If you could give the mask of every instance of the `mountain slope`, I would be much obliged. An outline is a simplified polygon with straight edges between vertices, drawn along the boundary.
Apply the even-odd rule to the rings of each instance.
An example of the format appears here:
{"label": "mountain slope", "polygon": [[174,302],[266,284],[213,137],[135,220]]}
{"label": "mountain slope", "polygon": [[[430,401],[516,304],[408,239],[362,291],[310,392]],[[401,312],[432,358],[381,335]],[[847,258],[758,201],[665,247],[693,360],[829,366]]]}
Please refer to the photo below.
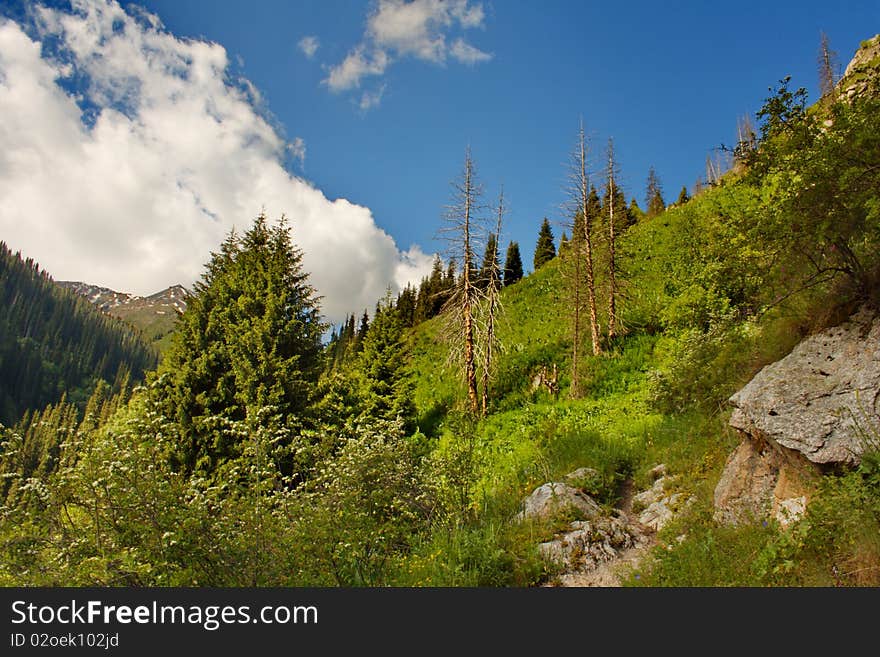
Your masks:
{"label": "mountain slope", "polygon": [[183,286],[175,285],[149,296],[144,297],[118,292],[102,287],[80,282],[66,281],[58,281],[57,284],[86,298],[103,312],[114,317],[124,320],[142,332],[145,339],[162,352],[167,347],[178,316],[186,309],[188,292]]}
{"label": "mountain slope", "polygon": [[0,307],[4,311],[0,317],[0,423],[13,424],[27,409],[40,409],[66,395],[70,402],[84,403],[97,381],[102,379],[113,385],[129,375],[135,380],[141,379],[145,371],[156,366],[156,352],[142,341],[139,332],[120,321],[102,314],[84,299],[55,285],[50,276],[33,261],[13,253],[0,241]]}
{"label": "mountain slope", "polygon": [[[499,332],[504,348],[495,365],[489,416],[474,422],[462,417],[463,377],[454,364],[447,364],[442,315],[415,328],[410,337],[419,426],[434,459],[455,464],[453,486],[463,499],[464,526],[437,532],[408,561],[415,575],[403,583],[491,585],[501,582],[553,582],[553,571],[529,571],[528,549],[553,540],[566,528],[565,518],[525,532],[514,519],[526,495],[546,482],[560,482],[584,466],[593,472],[582,489],[608,508],[618,506],[626,491],[652,488],[652,471],[664,464],[664,495],[689,502],[656,536],[657,548],[624,582],[631,585],[711,586],[876,585],[880,580],[880,487],[874,455],[866,468],[836,474],[818,482],[805,521],[792,530],[778,526],[772,519],[741,527],[726,526],[714,520],[716,485],[738,438],[728,424],[731,408],[728,399],[763,367],[787,355],[803,337],[837,324],[864,302],[880,307],[880,214],[877,210],[880,185],[880,102],[864,66],[880,71],[876,37],[859,49],[858,79],[845,78],[841,89],[866,80],[857,93],[841,95],[847,102],[823,101],[809,108],[783,84],[765,104],[761,140],[736,168],[686,202],[627,228],[618,246],[624,336],[604,341],[602,356],[594,357],[584,343],[580,351],[580,399],[570,399],[572,315],[564,257],[558,257],[501,294],[506,314]],[[600,327],[606,326],[607,276],[600,242],[596,264]],[[559,398],[535,384],[540,367],[559,372]],[[506,562],[496,556],[502,551],[513,556]]]}

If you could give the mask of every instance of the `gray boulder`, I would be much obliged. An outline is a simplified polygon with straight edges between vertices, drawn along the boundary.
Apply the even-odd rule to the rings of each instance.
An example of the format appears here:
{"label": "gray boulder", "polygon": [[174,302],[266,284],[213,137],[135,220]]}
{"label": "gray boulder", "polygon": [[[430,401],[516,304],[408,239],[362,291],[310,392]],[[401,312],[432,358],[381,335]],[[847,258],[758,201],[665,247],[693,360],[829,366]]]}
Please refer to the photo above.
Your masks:
{"label": "gray boulder", "polygon": [[582,467],[568,474],[564,478],[565,482],[576,487],[585,483],[596,479],[600,477],[600,473],[595,469],[587,467]]}
{"label": "gray boulder", "polygon": [[743,388],[729,399],[735,407],[729,423],[742,433],[743,440],[729,458],[714,493],[715,517],[720,522],[739,524],[770,517],[785,525],[802,517],[808,503],[813,480],[824,470],[857,465],[866,446],[880,435],[880,319],[874,311],[864,308],[842,324],[804,339],[788,356],[764,368]]}
{"label": "gray boulder", "polygon": [[654,531],[660,530],[681,511],[693,502],[693,498],[687,498],[681,493],[665,494],[666,483],[672,479],[659,473],[666,471],[665,466],[658,470],[659,466],[651,471],[652,475],[660,475],[651,488],[641,492],[633,497],[634,506],[642,509],[638,516],[639,523],[645,527]]}
{"label": "gray boulder", "polygon": [[843,324],[804,339],[788,356],[764,368],[742,389],[729,399],[735,408],[729,423],[749,436],[758,437],[802,454],[811,462],[819,464],[858,464],[867,436],[876,435],[880,410],[880,317],[864,308]]}
{"label": "gray boulder", "polygon": [[546,518],[559,513],[570,512],[582,519],[591,519],[601,515],[601,508],[594,500],[581,491],[567,484],[559,482],[550,482],[536,488],[524,501],[522,510],[518,515],[518,519]]}
{"label": "gray boulder", "polygon": [[576,521],[570,524],[570,530],[554,540],[540,544],[539,549],[544,557],[563,566],[570,571],[576,570],[587,571],[594,569],[598,564],[616,559],[621,551],[634,547],[638,538],[623,517],[600,516],[588,521]]}

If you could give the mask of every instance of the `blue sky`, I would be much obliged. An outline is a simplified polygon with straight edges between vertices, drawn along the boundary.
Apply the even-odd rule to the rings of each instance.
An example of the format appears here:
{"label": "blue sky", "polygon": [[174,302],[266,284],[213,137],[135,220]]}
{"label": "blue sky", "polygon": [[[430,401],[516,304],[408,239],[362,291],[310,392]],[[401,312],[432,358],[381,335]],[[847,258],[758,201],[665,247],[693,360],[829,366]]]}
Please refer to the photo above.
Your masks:
{"label": "blue sky", "polygon": [[[816,99],[819,34],[825,30],[844,67],[862,40],[880,31],[880,3],[875,2],[628,2],[419,1],[421,11],[404,15],[398,2],[260,0],[255,2],[144,0],[135,4],[156,15],[180,49],[202,40],[221,46],[226,56],[225,78],[252,83],[251,104],[287,149],[258,130],[266,159],[277,158],[288,172],[323,193],[332,221],[315,209],[313,219],[339,232],[373,231],[351,248],[353,260],[372,267],[373,255],[363,252],[384,231],[394,242],[373,280],[355,290],[345,285],[354,274],[319,273],[320,290],[331,302],[333,320],[346,308],[367,307],[385,285],[396,287],[423,272],[430,255],[444,246],[434,238],[469,144],[489,203],[494,203],[502,183],[509,208],[502,244],[518,240],[528,270],[542,217],[551,218],[557,237],[562,229],[566,158],[575,141],[580,116],[593,140],[596,169],[608,138],[613,136],[625,191],[642,205],[648,168],[654,165],[670,203],[684,184],[691,190],[711,149],[734,140],[737,117],[754,114],[776,81],[787,75]],[[288,212],[296,227],[301,191],[259,193],[276,183],[257,184],[240,203],[225,205],[211,187],[212,164],[196,157],[177,178],[177,187],[191,187],[202,215],[244,227],[264,204],[271,215]],[[35,29],[18,2],[4,11],[33,43],[45,44],[52,34],[71,44],[76,32],[53,15],[53,24]],[[105,283],[148,294],[149,280],[113,276],[124,262],[93,272]],[[93,271],[77,267],[73,254],[55,258],[48,253],[42,259],[62,270],[60,277],[86,277]],[[110,41],[100,37],[86,50],[70,46],[90,75],[100,78],[94,53]],[[142,272],[169,271],[153,288],[190,275],[191,269],[173,268],[165,261]],[[340,79],[342,62],[358,54],[360,64],[374,73]],[[146,105],[127,114],[138,119],[118,129],[138,136],[140,123],[158,131],[164,123],[139,122]],[[113,92],[84,94],[100,108],[117,91],[123,77],[106,75]],[[20,223],[15,209],[0,204],[0,228],[5,232]],[[247,185],[246,174],[223,174],[223,186]],[[313,234],[306,253],[319,269],[318,240]],[[139,257],[151,257],[149,230],[143,229]],[[76,11],[84,15],[104,2],[78,0]],[[366,210],[349,219],[336,198]],[[19,248],[38,247],[42,240],[21,234]],[[155,137],[135,142],[144,160]],[[164,180],[164,173],[136,172],[146,179]],[[241,116],[241,108],[232,108],[218,120]],[[195,244],[209,244],[213,234],[200,235]],[[132,194],[129,183],[118,183],[119,192]],[[112,207],[112,200],[102,198],[95,206]],[[101,231],[101,225],[93,221],[85,229]],[[247,216],[225,217],[234,210]]]}

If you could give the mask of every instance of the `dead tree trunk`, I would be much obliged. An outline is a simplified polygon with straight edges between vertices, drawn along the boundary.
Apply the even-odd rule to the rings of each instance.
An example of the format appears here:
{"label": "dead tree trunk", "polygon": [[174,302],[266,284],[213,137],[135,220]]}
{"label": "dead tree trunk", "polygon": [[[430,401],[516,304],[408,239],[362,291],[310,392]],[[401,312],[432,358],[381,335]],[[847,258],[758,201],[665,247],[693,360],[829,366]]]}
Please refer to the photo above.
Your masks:
{"label": "dead tree trunk", "polygon": [[[590,330],[593,352],[597,356],[601,351],[600,334],[597,309],[595,275],[594,270],[593,217],[589,207],[590,193],[589,177],[587,167],[587,146],[582,120],[579,127],[578,140],[571,159],[569,196],[572,202],[572,211],[575,217],[580,213],[583,218],[583,264],[586,283],[587,301],[590,323]],[[572,379],[573,393],[577,391],[577,366],[578,354],[573,351],[573,375]],[[574,312],[578,313],[576,321],[577,333],[574,337],[579,341],[580,333],[579,308]],[[571,250],[577,258],[577,248]]]}
{"label": "dead tree trunk", "polygon": [[[486,290],[486,311],[484,357],[482,376],[481,405],[482,417],[486,416],[488,412],[489,394],[489,388],[494,351],[497,343],[496,328],[497,315],[500,310],[500,297],[501,267],[496,253],[493,258],[490,269],[488,286]],[[495,234],[496,238],[495,245],[500,241],[504,207],[503,189],[499,197]]]}
{"label": "dead tree trunk", "polygon": [[451,355],[460,354],[467,393],[469,411],[476,416],[479,410],[479,401],[477,385],[475,335],[476,331],[475,317],[480,291],[474,279],[474,251],[475,237],[480,221],[478,215],[480,210],[479,201],[481,190],[477,182],[469,147],[466,152],[464,169],[459,179],[453,182],[453,203],[447,207],[446,218],[447,226],[442,230],[450,246],[451,256],[463,264],[461,276],[444,308],[449,311],[454,328]]}
{"label": "dead tree trunk", "polygon": [[613,142],[609,138],[608,151],[608,167],[607,178],[609,204],[608,213],[609,276],[608,325],[608,340],[613,340],[616,335],[617,316],[616,303],[617,293],[616,268],[616,246],[615,211],[615,199],[617,195],[617,191],[614,180],[615,166],[614,159]]}

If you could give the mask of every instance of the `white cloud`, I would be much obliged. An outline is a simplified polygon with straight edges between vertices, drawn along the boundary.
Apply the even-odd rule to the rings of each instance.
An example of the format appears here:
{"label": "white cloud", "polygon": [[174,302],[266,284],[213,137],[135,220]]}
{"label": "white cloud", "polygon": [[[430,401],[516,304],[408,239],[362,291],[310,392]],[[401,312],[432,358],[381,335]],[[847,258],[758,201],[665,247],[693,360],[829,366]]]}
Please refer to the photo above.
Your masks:
{"label": "white cloud", "polygon": [[472,65],[480,62],[487,61],[492,59],[492,55],[484,52],[466,43],[462,39],[457,39],[453,44],[450,50],[451,55],[460,62],[465,64]]}
{"label": "white cloud", "polygon": [[293,158],[299,161],[302,166],[304,164],[306,155],[306,147],[304,139],[300,137],[296,137],[293,142],[288,145],[288,148]]}
{"label": "white cloud", "polygon": [[320,45],[320,42],[317,36],[310,35],[302,38],[298,43],[299,48],[308,59],[312,59],[316,53]]}
{"label": "white cloud", "polygon": [[[481,4],[470,5],[468,0],[379,0],[367,21],[367,27],[362,42],[353,48],[341,63],[331,68],[325,82],[332,91],[338,92],[360,87],[362,79],[371,76],[381,76],[394,61],[408,57],[443,65],[449,56],[460,62],[472,65],[489,60],[493,56],[469,44],[459,36],[450,47],[447,40],[451,32],[484,27],[485,13]],[[363,94],[361,105],[362,110],[367,94]]]}
{"label": "white cloud", "polygon": [[[204,264],[231,228],[246,229],[263,206],[272,220],[286,214],[291,220],[294,241],[304,250],[304,265],[321,296],[324,314],[333,322],[357,308],[371,308],[389,285],[396,288],[429,272],[432,259],[415,247],[401,253],[391,237],[377,226],[370,210],[343,199],[328,200],[319,189],[288,172],[282,164],[288,151],[301,160],[305,155],[305,142],[299,138],[289,145],[260,113],[248,84],[230,85],[226,50],[218,44],[179,39],[162,30],[157,18],[137,21],[114,2],[74,0],[75,14],[40,9],[38,35],[56,40],[66,55],[64,64],[43,54],[40,41],[31,37],[14,21],[0,22],[0,238],[35,259],[58,280],[80,280],[138,294],[148,294],[178,282],[190,286],[202,273]],[[89,83],[75,97],[58,83],[73,69]]]}
{"label": "white cloud", "polygon": [[388,54],[381,50],[376,50],[368,55],[363,47],[359,47],[348,54],[341,64],[331,69],[330,73],[324,82],[335,92],[351,89],[360,86],[361,79],[367,76],[378,76],[384,74],[389,62]]}
{"label": "white cloud", "polygon": [[374,91],[365,91],[362,96],[358,107],[363,111],[367,111],[379,105],[387,85],[382,85],[380,88]]}

